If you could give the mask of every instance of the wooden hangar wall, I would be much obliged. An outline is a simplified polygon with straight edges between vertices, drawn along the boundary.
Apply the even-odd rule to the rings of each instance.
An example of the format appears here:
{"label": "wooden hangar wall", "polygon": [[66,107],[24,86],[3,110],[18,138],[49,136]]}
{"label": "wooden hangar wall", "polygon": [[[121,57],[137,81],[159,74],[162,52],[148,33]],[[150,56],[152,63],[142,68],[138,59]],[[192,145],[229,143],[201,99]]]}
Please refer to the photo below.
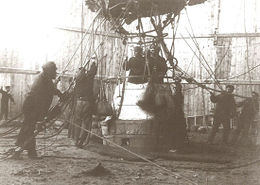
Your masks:
{"label": "wooden hangar wall", "polygon": [[[234,84],[235,88],[234,93],[246,96],[250,96],[252,91],[260,92],[260,76],[259,78],[260,67],[255,67],[259,64],[260,58],[260,21],[259,17],[260,7],[260,2],[256,0],[249,1],[239,0],[231,0],[227,1],[219,0],[209,0],[203,4],[190,7],[187,7],[187,11],[182,9],[175,44],[175,56],[179,61],[179,65],[189,74],[205,84],[218,89],[214,82],[207,71],[220,81],[222,87],[226,84]],[[208,91],[196,87],[195,85],[184,84],[185,108],[186,116],[203,115],[210,114],[210,110],[215,106],[210,102]],[[171,39],[166,39],[169,46],[171,45]],[[199,49],[196,47],[195,42],[199,44]],[[241,101],[241,98],[236,98],[237,101]],[[173,32],[169,29],[169,33]],[[191,40],[190,36],[194,37]]]}
{"label": "wooden hangar wall", "polygon": [[[260,21],[259,16],[260,4],[257,0],[253,0],[249,2],[242,0],[231,0],[227,1],[221,0],[207,0],[205,3],[193,6],[189,6],[181,11],[179,22],[175,26],[177,33],[175,39],[175,56],[179,62],[179,66],[198,81],[212,88],[219,89],[212,78],[213,77],[219,80],[222,88],[227,84],[232,84],[236,87],[234,93],[245,96],[250,96],[252,91],[260,92],[260,78],[258,74],[260,70],[260,66],[256,67],[259,63],[260,54],[258,52],[260,45]],[[214,106],[210,101],[209,92],[197,87],[196,85],[188,84],[184,82],[183,89],[185,100],[184,111],[186,116],[198,116],[209,115]],[[164,39],[169,49],[171,48],[173,35],[173,29],[169,27],[163,32],[169,35]],[[145,31],[153,30],[153,26],[149,23],[149,18],[143,18]],[[136,32],[137,21],[135,21],[129,26],[124,26],[132,32]],[[241,101],[241,98],[236,98],[237,101]],[[135,39],[135,45],[138,40]]]}
{"label": "wooden hangar wall", "polygon": [[[86,56],[89,51],[93,54],[96,49],[97,58],[102,59],[99,64],[98,77],[117,77],[122,59],[125,57],[121,54],[127,53],[127,46],[123,45],[120,37],[111,31],[111,24],[104,22],[100,19],[94,22],[94,27],[90,26],[95,16],[84,4],[82,13],[82,0],[70,0],[68,1],[58,0],[54,2],[50,0],[45,0],[40,6],[36,3],[32,3],[29,11],[33,11],[35,17],[41,17],[37,21],[52,21],[53,24],[45,26],[40,29],[34,29],[35,19],[30,22],[31,16],[27,17],[23,17],[24,12],[27,7],[18,1],[20,7],[16,10],[21,17],[21,21],[27,18],[26,27],[23,31],[11,31],[0,35],[1,40],[7,40],[0,43],[0,86],[12,85],[11,92],[13,94],[16,104],[10,104],[10,118],[21,112],[22,103],[26,94],[29,90],[34,78],[41,70],[41,66],[48,61],[55,61],[60,73],[71,59],[71,61],[66,69],[67,76],[63,77],[58,87],[59,89],[64,90],[68,87],[68,76],[72,76],[81,64],[86,60]],[[80,43],[85,31],[88,31],[82,45],[75,54],[73,58],[72,57]],[[97,35],[93,34],[93,30],[97,30]],[[38,11],[42,15],[37,15]],[[54,6],[52,9],[50,5]]]}
{"label": "wooden hangar wall", "polygon": [[[204,67],[206,61],[199,62],[198,57],[202,61],[204,56],[207,62],[219,80],[225,80],[228,78],[235,77],[222,83],[229,83],[236,84],[235,94],[248,95],[251,89],[260,92],[259,83],[260,80],[258,76],[259,68],[252,70],[250,74],[252,83],[257,85],[250,85],[250,79],[248,74],[236,77],[237,75],[245,73],[259,63],[259,55],[258,53],[260,45],[259,36],[259,17],[257,13],[260,9],[258,0],[254,0],[245,3],[245,11],[240,11],[244,6],[244,0],[231,0],[227,1],[219,0],[210,0],[200,5],[189,7],[181,12],[177,35],[175,42],[175,55],[179,61],[179,65],[191,75],[202,82],[212,83],[212,79]],[[50,0],[46,0],[45,3],[55,3],[58,8],[52,9],[47,5],[45,9],[38,7],[39,12],[46,16],[47,11],[50,18],[55,15],[60,15],[55,20],[52,29],[48,29],[47,34],[45,28],[42,30],[27,29],[23,32],[14,30],[7,35],[0,35],[1,39],[0,48],[0,86],[11,85],[16,104],[11,106],[11,116],[15,115],[20,112],[23,100],[37,72],[41,70],[41,65],[47,61],[56,61],[60,72],[65,67],[80,42],[83,35],[81,32],[89,28],[91,21],[95,15],[84,5],[84,23],[81,22],[82,18],[82,1],[76,0],[65,1],[59,0],[54,2]],[[89,31],[83,45],[88,49],[95,44],[96,48],[102,40],[106,42],[97,51],[98,56],[105,60],[102,64],[102,75],[109,77],[114,77],[118,75],[119,67],[123,57],[122,54],[125,49],[120,38],[116,35],[110,32],[108,38],[106,35],[110,29],[109,24],[103,24],[98,35],[92,35],[93,29]],[[201,115],[208,114],[213,106],[210,102],[209,97],[209,93],[192,85],[184,84],[185,106],[185,110],[186,116]],[[68,67],[68,73],[73,74],[81,63],[81,59],[85,57],[86,52],[81,57],[81,47]],[[198,43],[201,53],[197,49],[193,40],[189,38],[189,32],[192,36],[193,32]],[[68,79],[63,77],[60,88],[64,90],[66,88]],[[183,36],[193,49],[194,53],[187,45]],[[166,42],[170,46],[172,40],[166,38]],[[192,30],[187,17],[187,12],[192,26]],[[169,37],[171,37],[172,30],[168,29]],[[22,2],[19,7],[22,15]],[[100,68],[98,76],[101,76]],[[82,23],[84,29],[81,31]],[[92,52],[93,51],[95,47],[91,47]],[[151,28],[152,26],[148,24],[146,25]],[[209,84],[212,88],[215,85]],[[94,25],[98,25],[99,20]],[[18,39],[19,44],[15,43]],[[89,38],[89,42],[85,41]],[[2,40],[6,40],[5,44]]]}

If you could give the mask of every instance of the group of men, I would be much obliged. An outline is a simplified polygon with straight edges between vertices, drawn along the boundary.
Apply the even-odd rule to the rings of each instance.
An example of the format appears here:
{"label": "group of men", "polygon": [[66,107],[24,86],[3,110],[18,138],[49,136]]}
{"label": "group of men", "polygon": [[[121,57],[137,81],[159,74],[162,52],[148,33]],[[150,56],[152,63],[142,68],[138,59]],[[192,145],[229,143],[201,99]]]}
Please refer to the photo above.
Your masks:
{"label": "group of men", "polygon": [[[235,101],[233,93],[234,89],[234,85],[226,85],[226,91],[224,91],[220,94],[215,96],[212,92],[210,98],[213,103],[216,103],[216,107],[215,109],[213,127],[208,139],[208,143],[211,144],[213,143],[215,136],[221,124],[222,124],[223,128],[222,142],[226,145],[226,144],[247,143],[247,145],[250,141],[248,137],[250,127],[253,127],[255,119],[259,111],[259,106],[258,99],[259,95],[255,92],[252,92],[252,97],[248,98],[241,102],[237,103]],[[232,118],[236,118],[236,128],[232,137],[230,141],[229,138],[231,128],[231,124],[230,122]],[[237,107],[241,107],[240,114],[237,114]]]}
{"label": "group of men", "polygon": [[149,49],[144,55],[143,53],[143,49],[138,46],[134,48],[134,57],[130,58],[130,60],[125,62],[124,66],[126,70],[130,70],[128,78],[128,82],[135,84],[141,84],[149,82],[147,86],[146,90],[141,100],[138,101],[137,104],[141,109],[149,113],[149,114],[153,114],[153,118],[158,128],[156,133],[158,137],[156,145],[158,150],[162,151],[169,150],[173,148],[179,150],[184,146],[186,139],[186,126],[183,109],[183,102],[182,87],[179,79],[174,81],[176,86],[174,96],[171,91],[165,91],[165,86],[162,85],[168,68],[165,60],[160,54],[160,48],[157,44],[152,44]]}
{"label": "group of men", "polygon": [[[56,72],[57,68],[55,62],[49,62],[42,66],[42,71],[37,77],[33,83],[29,93],[28,93],[23,104],[22,111],[24,115],[23,123],[17,138],[16,145],[21,149],[13,156],[18,157],[23,150],[27,150],[29,158],[37,158],[35,135],[36,123],[45,119],[51,104],[54,95],[59,96],[61,100],[65,100],[65,93],[61,93],[56,87],[53,81],[56,77]],[[213,127],[208,142],[212,143],[221,123],[224,129],[223,134],[223,142],[227,144],[230,131],[230,119],[236,116],[236,106],[242,106],[242,110],[238,120],[238,125],[231,142],[235,143],[241,134],[245,138],[254,119],[254,116],[259,112],[258,96],[257,92],[253,92],[252,97],[245,100],[236,105],[233,93],[234,88],[232,85],[228,85],[226,91],[217,96],[212,93],[211,96],[211,101],[216,104],[216,108]],[[93,93],[93,88],[94,78],[97,72],[97,65],[95,61],[92,61],[90,69],[87,72],[84,67],[80,68],[75,80],[74,95],[76,99],[75,118],[76,129],[75,130],[75,142],[77,147],[82,147],[88,135],[86,131],[91,127],[92,121],[92,117],[94,110],[95,99]],[[150,81],[157,83],[163,83],[163,77],[167,71],[167,67],[165,59],[159,55],[159,47],[153,45],[150,49],[150,54],[143,58],[142,47],[134,47],[135,56],[124,63],[125,70],[130,70],[128,82],[136,84],[140,84],[148,82],[148,76]],[[13,100],[7,88],[7,92],[5,92],[1,89],[0,91],[3,95],[2,100],[9,99]],[[184,118],[184,113],[182,117]]]}
{"label": "group of men", "polygon": [[165,59],[159,55],[160,49],[160,47],[156,45],[151,45],[150,49],[146,56],[144,58],[143,54],[143,51],[141,47],[137,46],[134,49],[134,56],[124,63],[124,69],[128,71],[130,69],[128,82],[135,84],[142,84],[148,82],[148,78],[154,82],[155,83],[163,83],[163,79],[167,71],[167,67]]}
{"label": "group of men", "polygon": [[[212,144],[221,124],[223,125],[223,135],[222,140],[224,144],[232,143],[234,144],[240,141],[244,141],[248,140],[248,136],[249,128],[253,126],[253,124],[255,117],[259,111],[258,93],[252,92],[252,98],[246,98],[243,102],[236,103],[233,95],[234,87],[233,85],[227,85],[225,91],[218,95],[212,93],[210,98],[213,103],[216,103],[216,107],[214,116],[214,120],[212,130],[208,138],[208,143]],[[138,46],[134,48],[134,57],[130,58],[130,60],[125,62],[124,66],[126,70],[130,70],[128,82],[136,84],[140,84],[148,82],[148,77],[150,77],[150,81],[156,83],[163,83],[163,77],[167,71],[167,67],[165,59],[159,55],[160,48],[155,45],[151,45],[148,55],[144,57],[142,48]],[[230,120],[235,117],[237,121],[237,126],[231,139],[229,142],[229,138],[231,127]],[[239,116],[236,111],[237,107],[241,107],[241,111]]]}
{"label": "group of men", "polygon": [[[22,111],[24,118],[22,125],[15,144],[20,147],[13,157],[18,158],[23,150],[28,150],[28,157],[33,158],[38,158],[36,150],[36,142],[35,137],[36,123],[45,120],[55,94],[61,98],[59,99],[64,99],[65,93],[61,93],[56,87],[53,81],[56,77],[56,72],[57,68],[55,62],[49,62],[42,66],[42,71],[36,78],[32,85],[30,90],[25,99],[23,104]],[[91,67],[88,71],[83,67],[79,69],[77,76],[75,78],[75,82],[74,95],[76,99],[74,120],[76,126],[74,130],[74,138],[76,146],[82,147],[88,135],[86,131],[91,127],[93,111],[94,111],[94,102],[93,88],[94,78],[97,72],[97,65],[95,61],[92,61]],[[147,82],[147,75],[149,74],[157,77],[154,82],[159,83],[163,81],[163,77],[167,69],[165,60],[159,56],[159,47],[151,47],[151,55],[148,56],[150,61],[148,67],[145,59],[142,55],[142,49],[139,47],[135,47],[135,56],[125,63],[125,69],[131,69],[136,68],[136,70],[131,70],[131,77],[128,81],[137,84]],[[9,93],[9,89],[6,93],[1,88],[0,93],[3,93],[2,102],[2,108],[3,106],[3,100],[6,106],[5,100],[13,99]],[[139,77],[143,74],[143,78]]]}

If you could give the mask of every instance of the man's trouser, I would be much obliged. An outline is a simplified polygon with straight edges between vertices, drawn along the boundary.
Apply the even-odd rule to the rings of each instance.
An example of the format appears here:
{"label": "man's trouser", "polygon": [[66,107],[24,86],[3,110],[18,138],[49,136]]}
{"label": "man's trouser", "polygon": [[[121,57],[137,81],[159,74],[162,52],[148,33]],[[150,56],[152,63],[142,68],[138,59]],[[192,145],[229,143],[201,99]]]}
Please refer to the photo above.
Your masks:
{"label": "man's trouser", "polygon": [[0,120],[4,119],[3,118],[3,116],[5,120],[8,120],[8,105],[6,106],[7,105],[2,105],[1,108],[0,116]]}
{"label": "man's trouser", "polygon": [[26,113],[24,116],[24,120],[22,124],[22,126],[19,133],[17,138],[16,145],[21,147],[25,150],[31,151],[35,151],[36,149],[36,141],[34,136],[35,127],[37,120],[37,115],[33,113]]}
{"label": "man's trouser", "polygon": [[70,138],[74,139],[74,130],[75,126],[72,124],[74,119],[74,117],[73,117],[75,112],[74,108],[75,108],[74,102],[73,100],[69,106],[68,105],[67,115],[66,119],[67,119],[69,125],[68,126],[68,138]]}
{"label": "man's trouser", "polygon": [[223,126],[223,130],[222,141],[223,143],[227,143],[228,142],[228,138],[230,133],[231,126],[230,128],[230,119],[228,118],[221,118],[215,117],[214,119],[212,131],[211,132],[208,139],[208,142],[211,143],[213,142],[217,132],[218,132],[220,124],[224,125]]}
{"label": "man's trouser", "polygon": [[169,109],[164,109],[158,110],[154,120],[158,128],[157,129],[157,149],[160,150],[179,149],[183,147],[185,142],[187,138],[186,126],[185,121],[184,114],[182,110],[182,109],[177,110],[173,108],[167,108]]}
{"label": "man's trouser", "polygon": [[234,144],[239,140],[240,142],[244,141],[248,141],[249,138],[248,137],[249,130],[251,125],[252,125],[253,119],[249,118],[240,117],[238,120],[238,124],[236,129],[235,130],[231,141],[233,145]]}
{"label": "man's trouser", "polygon": [[75,117],[74,122],[77,126],[75,129],[75,137],[76,145],[82,145],[90,134],[86,131],[83,129],[90,130],[91,130],[92,124],[92,123],[93,103],[89,101],[83,100],[78,99],[76,103],[75,112]]}

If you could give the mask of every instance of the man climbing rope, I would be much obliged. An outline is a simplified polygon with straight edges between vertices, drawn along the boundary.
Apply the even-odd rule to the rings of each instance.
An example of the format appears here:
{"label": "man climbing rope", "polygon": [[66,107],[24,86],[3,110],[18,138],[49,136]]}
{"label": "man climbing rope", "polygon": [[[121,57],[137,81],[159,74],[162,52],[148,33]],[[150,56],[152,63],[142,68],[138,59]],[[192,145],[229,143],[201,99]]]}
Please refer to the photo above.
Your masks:
{"label": "man climbing rope", "polygon": [[78,126],[80,126],[75,128],[75,132],[74,137],[76,146],[81,148],[86,140],[88,135],[88,133],[82,129],[80,128],[81,127],[88,130],[91,128],[92,124],[92,117],[94,109],[94,106],[95,100],[93,92],[94,78],[97,72],[97,66],[95,62],[96,61],[92,61],[91,67],[87,73],[84,67],[80,68],[80,70],[76,77],[76,81],[75,90],[76,98],[75,117],[74,121]]}
{"label": "man climbing rope", "polygon": [[2,94],[1,103],[1,107],[0,120],[4,119],[3,118],[4,116],[5,120],[8,120],[9,99],[12,103],[14,103],[14,99],[12,95],[10,93],[10,86],[5,86],[5,90],[7,91],[4,91],[1,87],[0,92]]}
{"label": "man climbing rope", "polygon": [[226,91],[225,91],[218,95],[217,96],[212,93],[210,98],[213,103],[216,103],[216,108],[215,112],[214,117],[213,127],[208,139],[208,143],[212,144],[215,136],[219,128],[220,124],[224,125],[223,126],[223,136],[222,138],[223,144],[227,144],[230,131],[230,119],[234,117],[235,116],[236,108],[233,92],[234,90],[234,86],[232,85],[227,85],[226,87]]}
{"label": "man climbing rope", "polygon": [[150,50],[149,65],[150,63],[152,76],[152,81],[155,83],[163,83],[163,79],[167,71],[167,67],[165,59],[159,55],[160,49],[160,47],[155,45],[151,45]]}
{"label": "man climbing rope", "polygon": [[242,107],[242,109],[237,121],[237,127],[232,138],[231,142],[232,144],[236,144],[239,139],[240,144],[242,142],[244,142],[246,144],[250,143],[248,136],[249,129],[253,126],[253,123],[256,116],[259,112],[259,108],[258,97],[259,97],[258,93],[254,92],[252,92],[252,97],[248,98],[243,101],[238,103],[237,105],[238,107]]}
{"label": "man climbing rope", "polygon": [[148,81],[147,78],[148,71],[146,65],[145,59],[142,55],[142,48],[138,46],[134,48],[134,57],[131,57],[128,62],[127,60],[124,64],[124,69],[128,71],[129,70],[130,70],[128,82],[135,84],[142,84],[147,82]]}
{"label": "man climbing rope", "polygon": [[16,145],[22,148],[22,149],[15,153],[13,157],[15,158],[19,157],[20,153],[24,150],[28,150],[28,158],[38,158],[36,150],[36,141],[34,137],[34,132],[36,128],[36,122],[44,119],[52,102],[53,96],[57,95],[62,99],[62,93],[56,89],[54,84],[52,80],[56,78],[56,70],[57,70],[55,62],[49,62],[42,66],[43,71],[39,74],[33,83],[30,91],[26,97],[23,104],[22,111],[24,115],[24,119],[22,125],[22,127],[19,133],[17,138]]}

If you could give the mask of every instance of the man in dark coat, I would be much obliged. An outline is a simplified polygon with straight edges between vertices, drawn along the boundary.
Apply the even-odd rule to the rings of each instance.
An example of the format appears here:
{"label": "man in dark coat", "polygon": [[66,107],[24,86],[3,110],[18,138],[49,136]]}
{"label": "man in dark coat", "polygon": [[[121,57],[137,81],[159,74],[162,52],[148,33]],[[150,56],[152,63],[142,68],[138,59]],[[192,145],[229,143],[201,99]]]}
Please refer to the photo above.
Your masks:
{"label": "man in dark coat", "polygon": [[97,67],[94,61],[91,62],[93,62],[87,74],[85,68],[80,68],[80,70],[78,74],[77,73],[75,89],[76,98],[75,117],[74,122],[79,126],[75,128],[75,132],[74,137],[76,146],[81,148],[86,140],[89,134],[84,130],[78,127],[81,127],[85,129],[90,130],[92,125],[92,117],[94,109],[95,98],[93,92],[94,78],[97,72]]}
{"label": "man in dark coat", "polygon": [[[181,79],[176,79],[175,84],[175,92],[173,96],[172,95],[173,102],[171,108],[167,109],[170,110],[168,117],[169,117],[168,135],[170,144],[170,152],[184,152],[185,145],[188,141],[188,139],[186,127],[186,122],[183,108],[184,104],[184,97],[182,91]],[[170,105],[167,106],[170,107]]]}
{"label": "man in dark coat", "polygon": [[2,94],[1,103],[1,107],[0,120],[4,119],[2,118],[4,117],[6,121],[8,119],[8,115],[9,103],[9,99],[13,104],[14,102],[14,100],[11,94],[10,93],[10,86],[5,86],[6,91],[4,91],[1,87],[0,92]]}
{"label": "man in dark coat", "polygon": [[226,87],[226,91],[225,91],[218,95],[217,96],[212,93],[210,98],[213,103],[216,103],[216,107],[214,117],[213,127],[208,139],[208,143],[212,144],[215,136],[219,128],[220,124],[224,125],[223,126],[223,135],[222,140],[224,144],[227,144],[229,135],[230,133],[230,119],[235,116],[236,108],[235,102],[233,94],[234,86],[230,85],[227,85]]}
{"label": "man in dark coat", "polygon": [[242,109],[237,121],[237,128],[235,129],[233,137],[231,142],[232,144],[236,144],[237,140],[239,139],[240,142],[244,142],[242,141],[249,142],[248,133],[251,126],[252,128],[254,120],[259,111],[259,107],[258,98],[259,97],[258,93],[254,92],[252,92],[252,97],[250,98],[248,98],[243,101],[238,103],[237,105],[238,107],[242,107]]}
{"label": "man in dark coat", "polygon": [[142,84],[147,82],[148,68],[146,65],[146,63],[145,59],[142,55],[142,48],[138,46],[134,48],[134,57],[131,57],[128,62],[127,60],[124,64],[124,69],[128,71],[129,70],[130,70],[128,82],[135,84]]}
{"label": "man in dark coat", "polygon": [[[163,82],[164,77],[166,72],[167,72],[167,67],[165,59],[159,55],[160,49],[160,47],[156,45],[151,45],[149,53],[147,58],[148,60],[148,65],[151,75],[151,79],[150,77],[149,83],[143,96],[142,100],[138,101],[137,105],[145,111],[153,114],[158,110],[155,109],[161,109],[157,111],[162,113],[161,104],[160,107],[161,108],[155,107],[158,102],[156,104],[156,96],[162,96],[160,95],[161,93],[160,92],[154,93],[160,89],[159,87]],[[160,117],[166,117],[161,114]],[[163,102],[159,103],[160,104]]]}
{"label": "man in dark coat", "polygon": [[152,82],[157,83],[163,83],[163,79],[167,71],[167,67],[165,59],[159,55],[160,49],[160,47],[155,45],[152,45],[150,49],[150,52],[149,63],[151,67],[152,78]]}
{"label": "man in dark coat", "polygon": [[55,62],[49,62],[42,66],[43,71],[39,74],[33,83],[30,91],[26,97],[22,107],[22,111],[24,115],[24,119],[22,125],[22,127],[17,138],[16,145],[22,148],[22,150],[28,150],[28,157],[33,158],[37,158],[36,145],[36,141],[34,136],[34,132],[36,128],[36,122],[43,120],[47,113],[50,107],[54,95],[62,96],[62,93],[58,90],[56,88],[52,80],[56,78],[56,70],[57,70]]}

